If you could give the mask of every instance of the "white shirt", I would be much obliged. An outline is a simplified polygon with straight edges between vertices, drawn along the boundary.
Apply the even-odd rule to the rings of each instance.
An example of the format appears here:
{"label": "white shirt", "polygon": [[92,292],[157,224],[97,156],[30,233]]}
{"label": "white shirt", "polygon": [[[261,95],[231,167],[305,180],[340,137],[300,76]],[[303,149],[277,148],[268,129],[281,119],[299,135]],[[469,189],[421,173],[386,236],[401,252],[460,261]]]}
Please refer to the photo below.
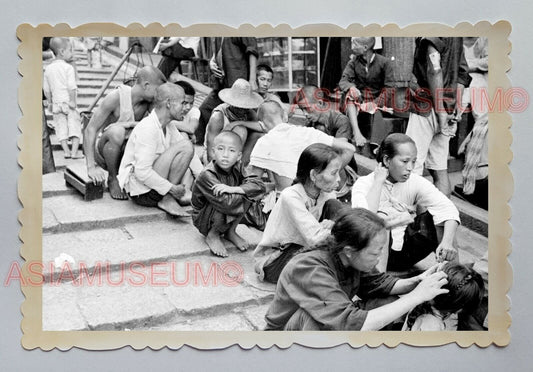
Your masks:
{"label": "white shirt", "polygon": [[65,61],[60,59],[56,59],[47,66],[44,72],[43,81],[43,89],[48,98],[51,94],[53,104],[58,104],[70,102],[69,90],[77,90],[74,67]]}
{"label": "white shirt", "polygon": [[193,49],[195,56],[198,56],[198,48],[200,41],[200,37],[172,37],[168,40],[171,41],[174,39],[178,39],[179,43],[185,48],[189,48]]}
{"label": "white shirt", "polygon": [[323,227],[319,220],[323,210],[324,205],[327,200],[336,198],[336,192],[325,193],[321,192],[316,202],[307,195],[302,184],[296,184],[287,188],[281,192],[280,196],[269,217],[261,240],[254,252],[254,257],[256,260],[256,270],[262,279],[263,271],[263,266],[274,259],[282,253],[279,249],[272,249],[272,247],[279,247],[288,243],[293,243],[308,247],[315,245],[327,237],[330,233],[330,229]]}
{"label": "white shirt", "polygon": [[[378,210],[384,212],[388,210],[392,201],[398,201],[410,207],[422,206],[426,208],[433,217],[435,226],[441,224],[448,220],[454,220],[460,223],[459,213],[453,202],[449,199],[441,192],[429,181],[417,174],[412,173],[407,181],[392,183],[386,180],[382,188]],[[367,195],[373,186],[374,180],[374,171],[368,175],[358,178],[352,189],[352,208],[368,208]],[[407,226],[400,226],[392,229],[393,245],[393,249],[397,250],[401,250],[405,230]]]}
{"label": "white shirt", "polygon": [[272,171],[281,176],[294,179],[296,175],[298,161],[301,154],[309,145],[316,143],[321,143],[329,146],[333,146],[334,137],[330,136],[323,132],[312,128],[299,126],[286,123],[280,123],[258,140],[252,151],[250,158],[250,164],[254,166]]}
{"label": "white shirt", "polygon": [[184,139],[174,126],[167,126],[165,136],[160,122],[154,109],[150,114],[139,122],[132,131],[126,146],[117,177],[120,185],[123,188],[132,196],[144,194],[152,189],[156,191],[161,195],[167,194],[172,186],[170,182],[154,171],[153,165],[157,158],[173,144]]}

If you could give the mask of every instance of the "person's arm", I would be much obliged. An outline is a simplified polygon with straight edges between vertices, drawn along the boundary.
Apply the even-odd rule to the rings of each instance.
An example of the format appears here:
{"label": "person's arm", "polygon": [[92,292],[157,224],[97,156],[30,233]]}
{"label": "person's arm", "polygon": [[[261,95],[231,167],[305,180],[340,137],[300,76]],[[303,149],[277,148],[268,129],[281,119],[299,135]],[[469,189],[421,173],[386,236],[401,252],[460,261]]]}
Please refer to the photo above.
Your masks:
{"label": "person's arm", "polygon": [[457,259],[458,255],[458,249],[454,247],[453,243],[454,239],[459,223],[454,220],[448,220],[444,222],[444,230],[442,239],[435,251],[438,262],[447,261],[453,261]]}
{"label": "person's arm", "polygon": [[411,183],[413,185],[416,197],[415,204],[425,207],[433,217],[435,225],[444,225],[444,231],[442,239],[436,251],[438,261],[447,260],[454,260],[457,256],[457,249],[453,247],[453,243],[457,227],[460,221],[459,214],[457,208],[450,199],[449,199],[430,182],[422,177],[415,175]]}
{"label": "person's arm", "polygon": [[119,99],[118,90],[106,96],[100,105],[93,114],[83,133],[83,149],[85,154],[88,176],[95,184],[99,184],[105,181],[106,177],[105,171],[101,167],[96,164],[94,151],[96,138],[99,132],[113,114],[115,109],[119,104]]}
{"label": "person's arm", "polygon": [[207,157],[208,161],[212,161],[212,148],[215,137],[223,130],[224,122],[224,117],[222,113],[218,111],[212,112],[212,114],[207,125],[205,138],[206,144]]}
{"label": "person's arm", "polygon": [[193,107],[187,116],[189,120],[177,121],[171,121],[180,132],[184,132],[190,135],[193,135],[198,127],[199,124],[200,112],[197,108]]}
{"label": "person's arm", "polygon": [[70,109],[76,109],[76,99],[77,87],[75,75],[75,68],[71,65],[70,64],[67,70],[67,86],[69,97],[69,101],[68,105]]}
{"label": "person's arm", "polygon": [[443,87],[443,73],[441,65],[441,58],[440,54],[432,44],[428,44],[426,54],[426,73],[428,80],[429,89],[432,97],[432,102],[439,125],[441,133],[450,136],[454,136],[454,130],[448,124],[448,114],[444,106]]}
{"label": "person's arm", "polygon": [[257,60],[257,56],[253,54],[250,53],[248,59],[249,57],[249,82],[252,88],[252,90],[257,90],[257,85],[256,76],[257,76],[256,72]]}
{"label": "person's arm", "polygon": [[433,274],[437,272],[441,264],[436,264],[431,267],[422,273],[413,277],[403,279],[399,279],[394,285],[390,293],[392,295],[399,295],[407,293],[411,291],[423,280]]}
{"label": "person's arm", "polygon": [[346,166],[353,158],[355,152],[355,148],[353,145],[346,141],[339,139],[335,138],[333,141],[332,146],[333,148],[341,153],[341,157],[343,164],[343,166]]}
{"label": "person's arm", "polygon": [[246,206],[249,201],[247,197],[243,194],[229,193],[222,193],[218,195],[214,194],[215,185],[221,184],[220,181],[212,171],[204,170],[197,179],[195,186],[198,190],[206,199],[208,204],[212,205],[214,209],[226,215],[238,216],[243,214]]}
{"label": "person's arm", "polygon": [[257,132],[264,133],[265,131],[264,129],[258,121],[233,121],[235,122],[231,122],[224,126],[224,130],[230,131],[234,129],[235,127],[240,126],[244,127],[250,130]]}
{"label": "person's arm", "polygon": [[259,56],[257,44],[257,39],[254,37],[241,37],[240,40],[245,50],[245,54],[247,55],[248,61],[249,70],[248,72],[249,82],[253,90],[257,90],[256,73],[257,60]]}
{"label": "person's arm", "polygon": [[442,288],[447,282],[445,273],[441,271],[432,274],[423,279],[412,291],[402,296],[396,301],[369,311],[361,329],[362,331],[373,330],[378,330],[389,324],[412,309],[416,306],[424,302],[429,301],[441,294],[449,292],[448,290]]}

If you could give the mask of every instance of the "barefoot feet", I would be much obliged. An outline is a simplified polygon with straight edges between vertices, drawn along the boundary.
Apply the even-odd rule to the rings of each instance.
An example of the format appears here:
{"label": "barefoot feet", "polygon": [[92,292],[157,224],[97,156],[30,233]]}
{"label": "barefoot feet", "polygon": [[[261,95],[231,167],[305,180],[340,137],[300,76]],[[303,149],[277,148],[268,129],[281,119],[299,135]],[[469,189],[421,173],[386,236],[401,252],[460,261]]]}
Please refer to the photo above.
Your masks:
{"label": "barefoot feet", "polygon": [[112,198],[118,200],[127,200],[128,198],[127,194],[123,191],[119,184],[117,179],[114,177],[109,176],[108,183],[109,191]]}
{"label": "barefoot feet", "polygon": [[158,207],[168,213],[174,216],[181,217],[189,217],[190,215],[183,207],[179,205],[177,201],[170,194],[166,194],[158,203]]}
{"label": "barefoot feet", "polygon": [[225,238],[235,245],[240,251],[246,251],[249,247],[250,249],[250,244],[244,240],[241,236],[238,235],[234,229],[231,229],[225,234]]}
{"label": "barefoot feet", "polygon": [[213,254],[220,257],[228,257],[228,253],[221,239],[220,234],[216,229],[212,228],[209,232],[206,238],[206,242],[210,249]]}

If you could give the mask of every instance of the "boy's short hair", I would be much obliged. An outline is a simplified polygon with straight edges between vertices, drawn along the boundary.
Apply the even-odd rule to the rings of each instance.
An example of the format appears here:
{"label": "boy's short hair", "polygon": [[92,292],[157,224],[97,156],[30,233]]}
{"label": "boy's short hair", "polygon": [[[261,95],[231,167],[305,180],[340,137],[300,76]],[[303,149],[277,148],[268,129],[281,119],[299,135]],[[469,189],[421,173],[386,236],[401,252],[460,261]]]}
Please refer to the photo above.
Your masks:
{"label": "boy's short hair", "polygon": [[236,133],[232,131],[224,130],[223,130],[214,138],[213,143],[216,144],[219,139],[223,137],[227,137],[232,138],[234,139],[240,151],[242,151],[243,147],[243,145],[241,137]]}
{"label": "boy's short hair", "polygon": [[50,48],[53,52],[55,56],[59,56],[60,51],[66,48],[70,42],[67,38],[59,37],[53,37],[50,41]]}
{"label": "boy's short hair", "polygon": [[257,75],[258,75],[260,71],[265,71],[271,73],[273,75],[274,73],[272,69],[269,65],[264,64],[260,64],[256,66],[256,71]]}
{"label": "boy's short hair", "polygon": [[196,92],[193,86],[189,83],[185,81],[181,80],[180,81],[176,81],[175,84],[181,86],[183,89],[186,95],[194,96]]}
{"label": "boy's short hair", "polygon": [[283,116],[283,109],[281,105],[277,102],[273,100],[267,100],[260,105],[258,109],[257,115],[259,120],[263,121],[266,115],[278,115]]}

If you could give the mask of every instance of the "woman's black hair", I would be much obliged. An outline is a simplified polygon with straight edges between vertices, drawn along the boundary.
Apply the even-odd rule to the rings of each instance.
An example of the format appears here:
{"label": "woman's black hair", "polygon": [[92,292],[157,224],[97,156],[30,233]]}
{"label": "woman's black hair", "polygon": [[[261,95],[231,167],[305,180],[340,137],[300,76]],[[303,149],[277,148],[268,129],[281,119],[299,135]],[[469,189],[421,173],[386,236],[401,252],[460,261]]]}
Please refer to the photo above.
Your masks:
{"label": "woman's black hair", "polygon": [[330,236],[316,247],[318,249],[327,250],[334,254],[338,254],[344,247],[348,246],[352,247],[354,251],[359,251],[367,247],[372,239],[380,232],[386,228],[384,220],[376,214],[364,208],[347,208],[340,211],[332,228]]}
{"label": "woman's black hair", "polygon": [[316,143],[307,147],[302,153],[298,161],[296,177],[293,183],[294,184],[300,183],[305,184],[310,177],[311,170],[314,170],[319,173],[323,171],[333,159],[339,157],[339,154],[331,147],[320,143]]}
{"label": "woman's black hair", "polygon": [[472,314],[480,304],[483,298],[485,288],[483,280],[480,274],[470,267],[460,264],[450,262],[445,264],[442,270],[447,274],[448,283],[441,288],[449,289],[449,292],[435,297],[432,302],[425,302],[415,307],[409,314],[407,320],[407,325],[410,330],[418,317],[422,315],[432,313],[432,306],[446,315],[458,312],[460,311],[465,314]]}
{"label": "woman's black hair", "polygon": [[378,163],[383,163],[384,156],[387,155],[389,159],[394,157],[398,153],[397,149],[399,145],[406,143],[410,143],[415,144],[412,138],[404,134],[400,133],[394,133],[387,136],[382,142],[377,152],[376,159]]}
{"label": "woman's black hair", "polygon": [[448,283],[443,288],[448,289],[449,292],[438,296],[433,299],[433,305],[436,309],[452,313],[462,310],[463,312],[470,313],[478,307],[484,295],[484,283],[480,274],[470,267],[461,264],[451,263],[447,263],[442,269],[447,275]]}

